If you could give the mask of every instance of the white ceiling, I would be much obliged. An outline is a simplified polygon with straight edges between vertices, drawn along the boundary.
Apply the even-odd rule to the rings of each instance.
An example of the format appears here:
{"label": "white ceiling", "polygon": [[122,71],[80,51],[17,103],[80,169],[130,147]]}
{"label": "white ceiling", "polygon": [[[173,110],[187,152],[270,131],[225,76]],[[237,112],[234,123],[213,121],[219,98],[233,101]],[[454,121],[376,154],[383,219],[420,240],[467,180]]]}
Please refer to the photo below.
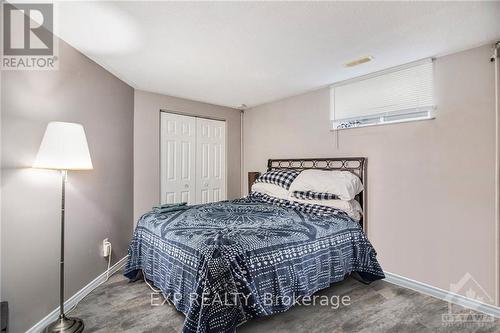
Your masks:
{"label": "white ceiling", "polygon": [[[233,107],[244,103],[251,107],[297,94],[349,78],[427,57],[440,55],[477,46],[500,39],[500,2],[292,2],[63,2],[56,5],[56,34],[135,88],[164,94]],[[354,68],[344,68],[343,63],[368,55],[374,56],[374,61]]]}

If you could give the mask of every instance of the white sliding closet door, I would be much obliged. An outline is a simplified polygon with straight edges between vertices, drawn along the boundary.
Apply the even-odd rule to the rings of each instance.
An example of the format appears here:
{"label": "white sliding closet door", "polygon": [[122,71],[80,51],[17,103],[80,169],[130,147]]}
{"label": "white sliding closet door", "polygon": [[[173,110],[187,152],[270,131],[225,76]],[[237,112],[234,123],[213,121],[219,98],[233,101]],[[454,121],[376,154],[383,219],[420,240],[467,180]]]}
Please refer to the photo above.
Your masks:
{"label": "white sliding closet door", "polygon": [[226,199],[226,158],[225,153],[226,149],[225,144],[225,122],[200,118],[196,118],[196,203],[203,203],[214,202]]}
{"label": "white sliding closet door", "polygon": [[168,203],[188,202],[188,204],[198,204],[226,200],[226,148],[225,137],[226,133],[225,122],[161,112],[160,158],[161,180],[161,204]]}
{"label": "white sliding closet door", "polygon": [[171,203],[188,202],[188,204],[196,204],[196,194],[195,190],[196,182],[196,166],[195,162],[196,156],[196,119],[192,117],[178,115],[169,113],[161,112],[161,143],[160,141],[161,157],[160,165],[161,171],[161,203]]}

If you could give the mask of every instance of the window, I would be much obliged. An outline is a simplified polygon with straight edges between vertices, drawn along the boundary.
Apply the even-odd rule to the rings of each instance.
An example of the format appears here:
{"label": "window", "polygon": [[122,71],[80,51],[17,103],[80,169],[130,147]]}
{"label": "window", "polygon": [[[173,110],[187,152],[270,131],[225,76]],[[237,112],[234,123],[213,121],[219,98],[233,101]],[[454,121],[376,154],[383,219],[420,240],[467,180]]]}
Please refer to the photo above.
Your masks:
{"label": "window", "polygon": [[339,83],[332,86],[330,96],[332,129],[339,129],[395,123],[435,118],[433,63],[431,59],[395,68]]}

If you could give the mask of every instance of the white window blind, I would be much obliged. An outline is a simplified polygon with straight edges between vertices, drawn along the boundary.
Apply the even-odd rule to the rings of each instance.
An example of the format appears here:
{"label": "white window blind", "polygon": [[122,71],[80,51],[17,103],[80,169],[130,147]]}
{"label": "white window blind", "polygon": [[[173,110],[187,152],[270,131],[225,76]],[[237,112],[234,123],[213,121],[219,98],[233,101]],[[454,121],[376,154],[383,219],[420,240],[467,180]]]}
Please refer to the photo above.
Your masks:
{"label": "white window blind", "polygon": [[331,112],[332,128],[337,129],[357,127],[426,119],[431,119],[435,117],[433,61],[429,60],[413,63],[344,82],[331,87]]}

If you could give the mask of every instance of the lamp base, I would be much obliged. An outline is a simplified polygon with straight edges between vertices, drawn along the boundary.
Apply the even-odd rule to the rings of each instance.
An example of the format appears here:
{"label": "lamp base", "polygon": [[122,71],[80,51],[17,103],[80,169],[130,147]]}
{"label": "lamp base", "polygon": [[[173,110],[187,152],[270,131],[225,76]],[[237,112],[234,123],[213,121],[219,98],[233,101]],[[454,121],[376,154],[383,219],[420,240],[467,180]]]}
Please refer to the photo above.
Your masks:
{"label": "lamp base", "polygon": [[82,332],[84,328],[84,324],[82,320],[78,318],[74,318],[62,316],[45,328],[44,333],[78,333]]}

